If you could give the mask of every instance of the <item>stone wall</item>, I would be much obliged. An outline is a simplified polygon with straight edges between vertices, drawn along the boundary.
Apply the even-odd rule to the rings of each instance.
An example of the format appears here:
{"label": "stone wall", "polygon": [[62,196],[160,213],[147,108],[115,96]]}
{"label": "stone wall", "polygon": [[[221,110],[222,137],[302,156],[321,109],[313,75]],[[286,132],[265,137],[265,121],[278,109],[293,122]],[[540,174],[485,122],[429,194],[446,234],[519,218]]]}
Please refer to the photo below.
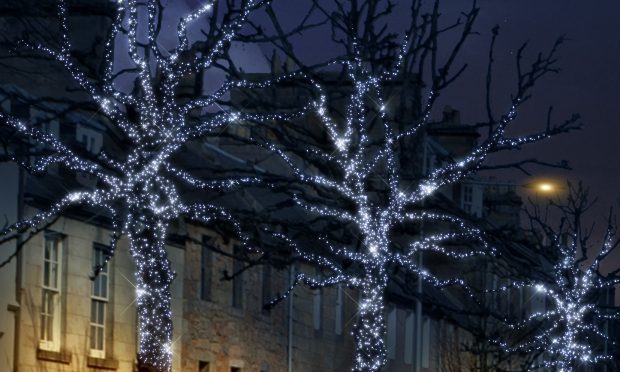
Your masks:
{"label": "stone wall", "polygon": [[[25,245],[22,253],[23,269],[19,325],[18,366],[20,372],[39,371],[99,371],[103,368],[121,371],[130,371],[134,369],[137,347],[137,340],[134,278],[134,266],[128,251],[127,241],[123,238],[119,243],[116,253],[109,266],[109,299],[106,312],[105,358],[91,358],[90,346],[91,281],[89,275],[92,269],[93,242],[105,245],[109,243],[109,230],[67,218],[59,218],[48,230],[62,235],[62,263],[60,300],[61,304],[60,349],[56,351],[45,350],[40,344],[41,333],[42,283],[44,233],[37,234]],[[181,300],[184,281],[178,280],[173,283],[173,310],[175,314],[182,314]],[[182,250],[169,246],[169,255],[178,274],[183,277]],[[176,370],[180,370],[181,343],[174,343],[173,364]],[[174,318],[175,339],[183,328],[182,317]]]}
{"label": "stone wall", "polygon": [[[188,226],[188,232],[194,242],[188,243],[186,247],[185,294],[183,348],[183,371],[218,372],[246,371],[259,372],[288,371],[288,321],[288,299],[266,313],[263,308],[263,266],[252,267],[243,273],[243,308],[232,307],[232,281],[221,280],[225,272],[233,273],[233,260],[225,254],[232,254],[232,242],[217,236],[213,244],[216,250],[221,250],[224,254],[212,253],[211,299],[201,300],[200,284],[201,278],[201,242],[204,234],[214,236],[213,232],[203,228]],[[343,330],[338,335],[335,328],[337,288],[321,289],[321,321],[319,329],[314,329],[315,294],[310,290],[299,286],[292,295],[293,307],[292,371],[300,372],[345,371],[349,369],[352,358],[352,339],[349,335],[355,320],[355,299],[346,288],[341,295],[344,306],[342,313]],[[271,269],[270,293],[274,295],[283,292],[290,280],[288,270]]]}

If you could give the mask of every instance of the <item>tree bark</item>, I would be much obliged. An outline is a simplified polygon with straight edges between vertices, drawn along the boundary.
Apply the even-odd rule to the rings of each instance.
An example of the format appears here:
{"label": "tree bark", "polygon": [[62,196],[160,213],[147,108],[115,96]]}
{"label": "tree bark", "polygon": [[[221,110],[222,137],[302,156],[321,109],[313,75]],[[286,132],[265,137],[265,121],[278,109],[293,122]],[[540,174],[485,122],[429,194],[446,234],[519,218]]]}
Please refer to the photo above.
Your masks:
{"label": "tree bark", "polygon": [[384,299],[387,283],[387,277],[384,269],[382,265],[371,264],[366,270],[364,281],[360,287],[361,295],[358,319],[354,331],[354,337],[356,350],[355,355],[355,364],[352,371],[359,372],[371,372],[380,371],[386,362],[386,349],[384,340],[385,330]]}
{"label": "tree bark", "polygon": [[174,276],[165,248],[165,239],[168,222],[154,217],[146,217],[142,214],[134,216],[130,223],[130,250],[137,268],[136,275],[137,302],[139,339],[138,360],[140,370],[167,372],[171,370],[171,344],[172,326],[171,295],[170,286]]}

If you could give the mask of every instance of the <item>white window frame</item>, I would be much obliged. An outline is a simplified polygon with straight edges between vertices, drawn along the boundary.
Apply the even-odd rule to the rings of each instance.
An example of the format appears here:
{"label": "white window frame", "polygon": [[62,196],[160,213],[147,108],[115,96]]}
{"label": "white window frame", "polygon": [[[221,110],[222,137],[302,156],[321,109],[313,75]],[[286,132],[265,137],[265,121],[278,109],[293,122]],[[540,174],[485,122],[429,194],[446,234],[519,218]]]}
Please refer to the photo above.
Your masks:
{"label": "white window frame", "polygon": [[[61,319],[62,311],[61,305],[62,273],[63,242],[60,236],[45,235],[43,249],[41,284],[42,288],[40,320],[41,324],[41,333],[39,339],[39,348],[45,350],[59,352],[60,348]],[[48,243],[55,243],[56,251],[56,260],[48,259],[45,256]],[[49,263],[50,267],[49,271],[50,275],[50,282],[53,273],[52,266],[55,265],[55,271],[54,275],[56,276],[55,285],[46,284],[45,267]],[[47,307],[45,299],[48,294],[53,295],[52,306],[51,312]],[[44,331],[47,327],[50,317],[52,322],[51,329],[52,335],[50,336]]]}
{"label": "white window frame", "polygon": [[[96,358],[104,359],[106,352],[106,320],[109,298],[109,263],[108,262],[92,283],[91,288],[91,307],[89,327],[89,353],[91,357]],[[101,263],[97,261],[97,254],[101,252],[103,261],[105,254],[105,248],[95,244],[92,249],[93,259],[93,267]],[[101,348],[92,348],[93,342],[92,338],[96,336],[93,330],[98,328],[102,333],[102,339]],[[95,295],[95,286],[101,278],[105,278],[105,296]],[[103,313],[99,318],[103,319],[101,323],[97,322],[93,322],[92,313],[93,315],[93,306],[100,305]]]}

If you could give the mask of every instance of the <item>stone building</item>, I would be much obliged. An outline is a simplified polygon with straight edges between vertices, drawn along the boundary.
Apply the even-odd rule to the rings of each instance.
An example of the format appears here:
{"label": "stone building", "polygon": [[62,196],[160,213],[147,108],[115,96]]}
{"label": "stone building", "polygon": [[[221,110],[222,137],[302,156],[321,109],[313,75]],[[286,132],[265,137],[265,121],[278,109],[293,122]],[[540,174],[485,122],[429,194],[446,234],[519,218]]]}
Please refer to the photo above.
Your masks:
{"label": "stone building", "polygon": [[183,313],[185,328],[182,336],[183,350],[183,371],[217,372],[248,371],[266,372],[273,371],[335,371],[346,370],[352,357],[352,341],[349,335],[354,322],[355,306],[353,292],[348,289],[340,287],[311,291],[301,287],[291,297],[272,309],[266,310],[263,305],[270,301],[276,294],[286,289],[294,268],[278,269],[269,265],[262,265],[251,267],[229,281],[222,281],[223,272],[236,273],[245,267],[246,263],[233,258],[235,251],[235,242],[216,235],[212,231],[196,226],[187,226],[187,233],[190,238],[185,251],[186,264],[185,275],[184,309]]}
{"label": "stone building", "polygon": [[[288,298],[269,311],[263,305],[288,287],[296,272],[315,270],[303,265],[254,265],[240,257],[236,243],[229,235],[212,227],[181,222],[172,230],[167,249],[177,275],[172,287],[174,320],[173,370],[186,372],[337,372],[349,370],[354,348],[351,332],[356,320],[357,292],[344,286],[312,290],[300,287]],[[84,209],[70,211],[34,235],[0,245],[0,261],[5,262],[15,251],[17,256],[0,270],[0,371],[136,371],[137,340],[134,277],[134,268],[126,241],[121,240],[114,258],[103,273],[92,281],[88,276],[107,249],[110,221],[93,211]],[[457,295],[423,287],[427,300],[420,304],[414,295],[395,286],[389,292],[386,319],[389,371],[465,371],[477,369],[481,360],[462,346],[476,344],[469,318],[449,315],[437,305],[458,306],[463,304]],[[58,108],[42,102],[24,88],[32,84],[46,88],[40,94],[58,96],[57,86],[46,81],[47,77],[35,74],[37,81],[18,76],[0,87],[0,103],[4,111],[40,122],[50,132],[93,153],[118,141],[100,118],[77,113],[65,117],[49,118]],[[66,174],[57,169],[43,177],[29,176],[13,164],[0,163],[0,174],[3,184],[0,196],[0,218],[11,222],[42,208],[68,188],[87,185],[93,181],[79,174]],[[476,220],[487,218],[508,225],[518,223],[519,200],[513,192],[473,177],[461,183],[441,190],[441,201],[457,212]],[[442,121],[431,126],[424,142],[424,151],[417,150],[415,171],[429,170],[446,159],[459,157],[475,144],[477,134],[460,124],[458,112],[447,108]],[[242,162],[253,154],[210,143],[201,145],[196,155]],[[488,298],[495,306],[520,308],[523,315],[545,304],[521,291],[508,301]],[[92,25],[89,29],[95,32],[105,29],[106,21],[76,18],[74,22]],[[497,278],[485,274],[483,280],[497,286]],[[249,128],[235,127],[241,133]]]}
{"label": "stone building", "polygon": [[[124,239],[120,241],[113,261],[92,281],[90,276],[94,267],[102,262],[109,248],[110,232],[110,217],[88,208],[73,208],[35,232],[23,234],[16,240],[10,240],[1,245],[0,258],[6,264],[0,270],[3,285],[0,294],[0,371],[82,371],[107,369],[111,370],[130,371],[134,368],[137,350],[134,265],[128,251],[128,244]],[[11,163],[1,163],[0,176],[4,181],[0,201],[0,212],[7,224],[31,215],[47,207],[67,190],[92,186],[93,180],[81,174],[69,173],[54,165],[44,176],[32,176]],[[29,120],[87,152],[96,153],[111,140],[102,124],[78,113],[48,119],[56,107],[42,103],[30,105],[34,98],[25,91],[10,85],[3,85],[0,101],[3,110]],[[168,254],[178,275],[183,275],[183,247],[170,244]],[[173,309],[176,314],[182,313],[183,280],[173,283]],[[182,316],[174,319],[175,330],[183,329]],[[181,355],[181,344],[174,344],[175,355]],[[174,357],[174,366],[179,369],[180,358]]]}

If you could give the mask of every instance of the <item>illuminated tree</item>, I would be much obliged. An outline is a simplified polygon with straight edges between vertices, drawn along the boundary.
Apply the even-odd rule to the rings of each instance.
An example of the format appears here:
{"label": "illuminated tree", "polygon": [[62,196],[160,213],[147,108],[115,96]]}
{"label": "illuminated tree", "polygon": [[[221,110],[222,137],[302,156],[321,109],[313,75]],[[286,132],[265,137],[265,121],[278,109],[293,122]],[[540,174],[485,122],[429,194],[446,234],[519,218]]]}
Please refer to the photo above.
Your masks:
{"label": "illuminated tree", "polygon": [[606,273],[602,272],[601,263],[610,256],[620,243],[616,236],[616,229],[610,216],[605,233],[599,244],[591,240],[592,229],[584,226],[584,214],[592,205],[588,200],[587,190],[580,185],[576,188],[569,184],[569,194],[565,203],[550,202],[551,211],[559,212],[560,221],[555,228],[548,220],[549,212],[541,213],[536,207],[533,212],[528,212],[532,230],[540,236],[540,244],[551,269],[544,267],[539,270],[540,278],[527,281],[515,281],[499,290],[504,291],[514,288],[525,287],[531,288],[546,299],[548,306],[541,311],[534,312],[521,322],[510,324],[510,336],[534,330],[531,335],[520,342],[512,342],[506,339],[500,342],[507,352],[527,352],[538,351],[543,352],[542,364],[534,367],[552,368],[562,372],[574,371],[581,365],[595,364],[611,359],[600,348],[605,343],[612,343],[605,331],[605,324],[609,321],[620,317],[618,311],[605,295],[607,290],[620,283],[619,269]]}
{"label": "illuminated tree", "polygon": [[[107,211],[113,221],[110,249],[106,262],[113,256],[117,241],[124,233],[129,239],[130,251],[137,268],[136,276],[140,363],[160,371],[169,371],[171,367],[171,342],[172,322],[170,285],[175,276],[165,250],[166,235],[171,222],[180,217],[205,222],[218,218],[227,220],[238,226],[224,210],[209,204],[185,201],[181,196],[181,188],[220,189],[256,181],[250,178],[201,180],[172,165],[172,157],[190,141],[196,141],[208,135],[213,129],[245,119],[260,120],[286,116],[248,114],[232,110],[225,102],[231,90],[243,87],[267,86],[273,82],[250,83],[229,78],[210,94],[201,92],[192,98],[180,98],[179,91],[183,79],[213,70],[219,71],[229,58],[227,53],[231,42],[247,19],[251,11],[266,2],[258,0],[226,1],[208,1],[178,22],[176,45],[167,50],[160,45],[163,9],[159,1],[120,0],[105,48],[105,71],[101,81],[89,77],[72,56],[65,0],[60,0],[58,10],[62,40],[58,50],[45,45],[22,42],[21,47],[40,53],[59,62],[95,103],[98,110],[122,137],[126,144],[126,153],[113,153],[104,148],[96,157],[85,156],[55,136],[6,113],[0,113],[0,124],[25,138],[27,143],[36,143],[46,148],[33,162],[16,153],[8,155],[32,173],[43,173],[50,165],[58,164],[71,171],[85,174],[97,179],[97,187],[74,190],[59,198],[50,208],[9,226],[1,232],[3,236],[37,229],[69,208],[77,206],[89,206]],[[206,40],[192,43],[188,25],[202,18],[207,18],[210,26]],[[122,89],[122,85],[134,77],[136,82],[129,92]],[[95,267],[93,275],[97,275],[103,267]],[[117,52],[126,47],[127,54]]]}
{"label": "illuminated tree", "polygon": [[[438,275],[419,265],[417,260],[419,252],[430,252],[457,260],[491,251],[481,231],[466,220],[454,215],[430,210],[425,205],[444,187],[461,181],[482,167],[489,154],[522,146],[577,127],[573,119],[559,125],[550,125],[541,132],[519,137],[509,137],[507,130],[515,120],[517,111],[530,96],[532,88],[541,77],[555,71],[555,53],[560,39],[547,55],[540,54],[528,69],[523,68],[523,47],[519,50],[517,87],[504,114],[495,120],[489,103],[488,121],[470,128],[484,128],[487,135],[465,155],[448,159],[423,171],[422,156],[430,114],[440,93],[463,72],[464,67],[452,73],[457,58],[472,30],[478,11],[475,5],[453,25],[440,27],[438,1],[430,14],[423,14],[420,2],[413,2],[411,8],[413,22],[404,37],[386,32],[384,17],[392,12],[392,4],[373,1],[350,2],[335,1],[338,11],[331,13],[315,0],[314,5],[330,17],[332,24],[332,39],[346,51],[330,65],[341,65],[342,71],[318,71],[304,65],[287,38],[289,34],[276,24],[276,45],[314,81],[305,88],[318,93],[319,99],[315,106],[315,118],[304,125],[279,126],[271,131],[280,141],[269,141],[269,135],[257,141],[286,162],[299,186],[288,190],[295,204],[307,211],[310,220],[322,230],[316,243],[308,243],[307,233],[300,241],[292,237],[294,228],[285,229],[275,234],[293,247],[302,259],[324,269],[321,276],[298,275],[295,284],[304,283],[312,288],[343,283],[360,290],[358,317],[354,332],[356,350],[353,371],[379,371],[386,363],[384,305],[391,272],[403,271],[435,286],[464,285],[462,278]],[[456,46],[439,53],[439,35],[462,26]],[[354,236],[348,242],[329,233],[330,221],[342,224],[345,235]],[[418,98],[407,86],[427,86],[427,99]],[[415,227],[423,224],[428,232],[424,236],[415,234]],[[315,123],[322,129],[313,133]],[[486,99],[490,103],[490,83]],[[279,19],[271,9],[273,21]],[[447,55],[442,65],[440,55]],[[289,294],[293,287],[275,302]]]}

